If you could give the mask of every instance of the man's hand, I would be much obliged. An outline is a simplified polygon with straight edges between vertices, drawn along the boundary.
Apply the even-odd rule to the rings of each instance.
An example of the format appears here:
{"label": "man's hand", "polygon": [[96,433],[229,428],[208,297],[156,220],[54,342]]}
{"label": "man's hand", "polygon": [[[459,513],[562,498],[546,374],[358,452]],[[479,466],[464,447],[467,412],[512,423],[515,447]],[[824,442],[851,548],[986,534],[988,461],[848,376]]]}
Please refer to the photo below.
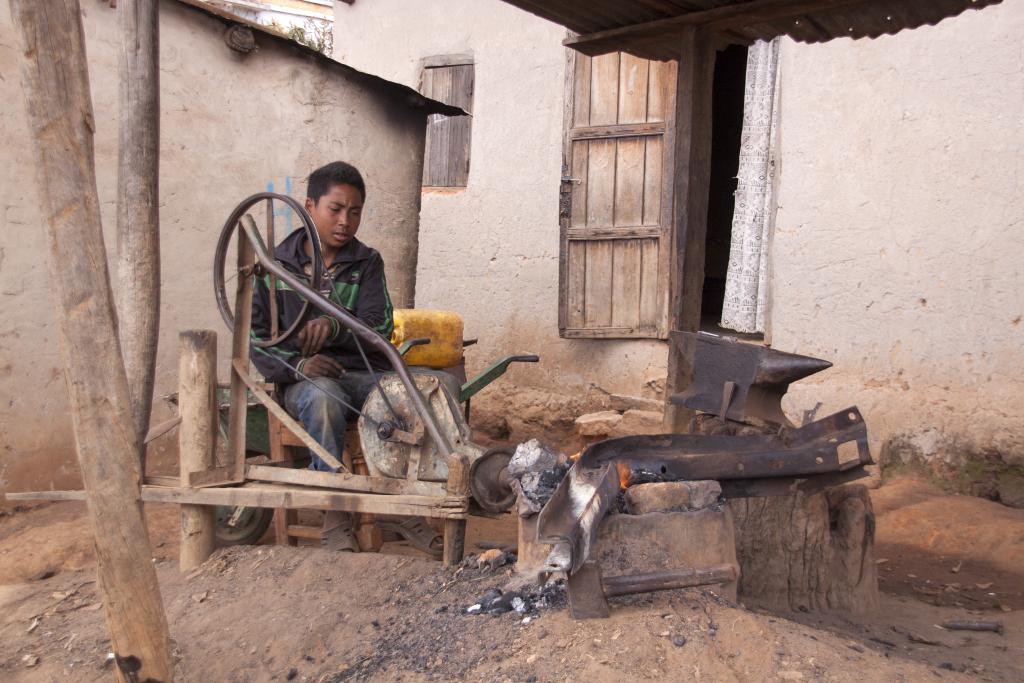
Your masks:
{"label": "man's hand", "polygon": [[335,360],[327,356],[318,354],[311,357],[303,361],[301,368],[301,372],[308,377],[312,378],[321,376],[324,377],[337,378],[344,374],[345,370],[342,365]]}
{"label": "man's hand", "polygon": [[308,321],[298,333],[298,339],[301,346],[301,355],[307,357],[313,356],[320,351],[330,336],[332,331],[332,327],[330,321],[326,318],[321,317]]}

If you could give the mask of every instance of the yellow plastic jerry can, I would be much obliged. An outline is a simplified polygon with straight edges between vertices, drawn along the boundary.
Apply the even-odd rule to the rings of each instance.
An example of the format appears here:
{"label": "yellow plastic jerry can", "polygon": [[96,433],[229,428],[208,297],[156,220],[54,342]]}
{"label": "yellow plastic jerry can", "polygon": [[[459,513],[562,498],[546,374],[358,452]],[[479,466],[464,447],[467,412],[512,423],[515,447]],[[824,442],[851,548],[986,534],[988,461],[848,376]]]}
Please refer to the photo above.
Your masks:
{"label": "yellow plastic jerry can", "polygon": [[463,322],[459,314],[449,311],[418,309],[395,309],[393,313],[394,327],[391,341],[396,347],[411,339],[422,338],[430,338],[430,344],[414,347],[405,354],[404,359],[409,366],[423,366],[435,369],[444,369],[459,365],[463,356]]}

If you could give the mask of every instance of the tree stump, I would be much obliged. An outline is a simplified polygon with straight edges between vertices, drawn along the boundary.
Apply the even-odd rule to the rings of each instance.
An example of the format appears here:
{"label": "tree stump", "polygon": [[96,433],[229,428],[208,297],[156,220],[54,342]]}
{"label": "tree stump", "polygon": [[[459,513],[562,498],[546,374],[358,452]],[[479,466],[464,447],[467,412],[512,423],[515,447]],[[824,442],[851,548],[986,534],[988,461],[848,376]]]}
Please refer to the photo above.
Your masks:
{"label": "tree stump", "polygon": [[736,532],[737,556],[741,570],[739,594],[776,607],[798,611],[839,610],[862,614],[878,608],[877,572],[873,550],[875,522],[868,490],[862,485],[845,485],[807,496],[799,493],[794,496],[736,499],[730,501]]}

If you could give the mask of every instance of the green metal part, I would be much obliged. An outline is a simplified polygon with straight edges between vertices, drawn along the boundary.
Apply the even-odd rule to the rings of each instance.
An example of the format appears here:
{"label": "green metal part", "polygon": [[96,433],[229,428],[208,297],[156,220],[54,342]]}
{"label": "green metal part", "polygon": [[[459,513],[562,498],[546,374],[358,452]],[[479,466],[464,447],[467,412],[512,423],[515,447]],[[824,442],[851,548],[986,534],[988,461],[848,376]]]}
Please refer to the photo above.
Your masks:
{"label": "green metal part", "polygon": [[460,393],[459,402],[464,403],[505,373],[512,362],[529,362],[534,363],[539,361],[539,356],[530,354],[528,355],[514,355],[501,358],[476,377],[462,385]]}

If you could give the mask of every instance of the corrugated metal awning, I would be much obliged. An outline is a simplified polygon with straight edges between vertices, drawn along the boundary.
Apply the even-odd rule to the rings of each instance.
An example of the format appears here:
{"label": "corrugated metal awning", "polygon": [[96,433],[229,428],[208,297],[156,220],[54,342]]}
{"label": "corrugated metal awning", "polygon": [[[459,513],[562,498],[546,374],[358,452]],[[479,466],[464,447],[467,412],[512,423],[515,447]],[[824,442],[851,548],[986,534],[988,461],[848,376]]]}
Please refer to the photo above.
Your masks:
{"label": "corrugated metal awning", "polygon": [[968,10],[995,4],[1001,0],[504,0],[510,4],[567,27],[580,36],[566,41],[567,45],[591,56],[621,50],[646,58],[673,59],[678,55],[678,32],[686,27],[702,27],[717,34],[726,42],[746,44],[785,35],[802,42],[822,42],[841,37],[872,38],[935,23]]}

